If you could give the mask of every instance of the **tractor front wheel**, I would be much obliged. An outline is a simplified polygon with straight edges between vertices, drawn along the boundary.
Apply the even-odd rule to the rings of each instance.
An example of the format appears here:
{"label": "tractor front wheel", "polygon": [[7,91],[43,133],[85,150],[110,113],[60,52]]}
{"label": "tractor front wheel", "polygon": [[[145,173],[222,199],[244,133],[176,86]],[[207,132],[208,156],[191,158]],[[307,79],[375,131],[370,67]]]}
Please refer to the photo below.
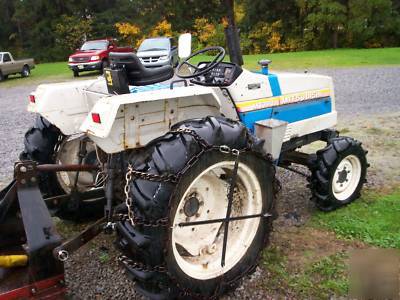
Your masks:
{"label": "tractor front wheel", "polygon": [[366,157],[367,152],[363,150],[361,143],[349,137],[338,137],[328,141],[327,147],[318,151],[312,169],[311,167],[312,175],[310,178],[310,185],[315,203],[320,210],[326,211],[330,211],[350,203],[359,198],[361,189],[365,181],[366,172],[368,165]]}
{"label": "tractor front wheel", "polygon": [[[258,153],[253,149],[240,153],[232,206],[231,217],[254,215],[266,216],[230,221],[226,232],[225,222],[216,222],[199,225],[182,226],[182,223],[223,219],[227,216],[228,194],[235,163],[235,156],[218,150],[218,146],[225,145],[232,149],[241,150],[255,144],[244,126],[239,123],[222,118],[210,118],[185,122],[172,129],[180,128],[189,129],[209,144],[217,147],[202,152],[200,142],[192,135],[183,133],[167,134],[151,143],[140,153],[134,154],[129,160],[133,169],[157,175],[182,173],[178,183],[164,182],[153,182],[135,177],[129,184],[129,195],[131,210],[135,218],[132,222],[128,219],[118,224],[118,244],[126,255],[121,259],[129,276],[135,280],[137,289],[149,298],[214,298],[235,287],[239,279],[255,269],[259,254],[266,244],[271,232],[274,213],[274,196],[275,170],[271,161]],[[225,263],[221,262],[225,233],[227,236]],[[164,225],[157,222],[166,219]]]}

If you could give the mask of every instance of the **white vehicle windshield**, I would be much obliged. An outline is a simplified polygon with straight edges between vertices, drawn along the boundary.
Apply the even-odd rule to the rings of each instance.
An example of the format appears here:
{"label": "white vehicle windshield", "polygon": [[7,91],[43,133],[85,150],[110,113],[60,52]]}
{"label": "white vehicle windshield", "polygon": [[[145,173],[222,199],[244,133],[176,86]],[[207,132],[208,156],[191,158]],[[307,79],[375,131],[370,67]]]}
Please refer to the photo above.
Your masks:
{"label": "white vehicle windshield", "polygon": [[170,50],[170,42],[168,38],[156,38],[152,39],[147,39],[142,42],[138,50],[139,51],[149,51],[166,50]]}
{"label": "white vehicle windshield", "polygon": [[82,45],[81,50],[85,51],[94,50],[106,50],[108,46],[108,42],[106,41],[89,41],[91,42],[87,42]]}

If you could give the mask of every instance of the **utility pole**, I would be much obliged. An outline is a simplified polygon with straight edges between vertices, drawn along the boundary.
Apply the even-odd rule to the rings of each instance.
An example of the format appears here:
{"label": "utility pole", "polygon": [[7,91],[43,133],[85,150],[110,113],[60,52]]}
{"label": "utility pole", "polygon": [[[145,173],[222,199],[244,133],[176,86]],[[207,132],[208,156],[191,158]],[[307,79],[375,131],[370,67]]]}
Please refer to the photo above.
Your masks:
{"label": "utility pole", "polygon": [[234,10],[234,0],[224,0],[226,7],[227,11],[227,15],[228,25],[225,29],[225,34],[227,42],[228,50],[230,57],[231,62],[239,65],[243,65],[243,59],[241,50],[240,45],[240,39],[238,30],[236,26]]}

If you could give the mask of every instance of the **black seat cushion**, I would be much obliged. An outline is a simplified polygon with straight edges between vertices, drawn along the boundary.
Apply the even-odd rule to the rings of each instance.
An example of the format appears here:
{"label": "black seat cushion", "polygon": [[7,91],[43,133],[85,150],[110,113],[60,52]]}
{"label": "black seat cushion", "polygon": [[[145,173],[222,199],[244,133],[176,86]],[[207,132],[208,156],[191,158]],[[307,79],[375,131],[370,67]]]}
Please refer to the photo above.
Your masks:
{"label": "black seat cushion", "polygon": [[173,68],[169,65],[151,69],[144,67],[138,57],[133,53],[121,53],[113,52],[109,54],[110,60],[110,67],[113,69],[125,69],[127,74],[128,81],[130,85],[141,86],[157,83],[168,80],[174,76],[174,72]]}

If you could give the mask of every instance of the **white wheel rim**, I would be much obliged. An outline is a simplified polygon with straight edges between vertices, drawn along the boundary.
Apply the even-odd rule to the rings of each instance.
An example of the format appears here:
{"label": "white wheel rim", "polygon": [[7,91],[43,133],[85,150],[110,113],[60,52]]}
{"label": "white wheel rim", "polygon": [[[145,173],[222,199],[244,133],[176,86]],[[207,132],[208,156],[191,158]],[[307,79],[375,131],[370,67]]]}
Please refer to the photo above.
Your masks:
{"label": "white wheel rim", "polygon": [[[73,140],[68,140],[62,143],[56,156],[56,164],[79,164],[79,155],[80,139],[75,139]],[[73,187],[76,174],[76,172],[67,172],[63,171],[61,172],[57,172],[56,175],[59,183],[61,187],[66,193],[70,193]],[[93,188],[94,182],[93,174],[89,172],[80,172],[79,174],[77,186],[79,191],[82,192],[89,190]],[[94,145],[91,143],[87,143],[86,148],[87,152],[95,151]]]}
{"label": "white wheel rim", "polygon": [[354,155],[349,155],[342,160],[337,167],[334,174],[332,181],[332,187],[333,193],[336,199],[340,201],[344,201],[348,199],[355,191],[359,183],[361,176],[361,163],[358,157]]}
{"label": "white wheel rim", "polygon": [[[181,199],[175,214],[172,231],[172,244],[174,257],[181,270],[191,277],[201,280],[206,280],[220,276],[234,267],[246,253],[256,235],[261,218],[251,218],[243,220],[230,222],[225,260],[225,266],[221,267],[221,261],[223,238],[223,228],[222,223],[217,223],[193,226],[179,227],[178,223],[225,218],[228,200],[227,195],[229,187],[228,180],[220,179],[221,175],[229,177],[229,170],[233,170],[234,161],[224,161],[213,165],[202,172],[190,185]],[[246,164],[240,163],[238,171],[237,184],[235,191],[231,216],[248,215],[262,213],[262,198],[261,187],[256,175]],[[185,207],[193,198],[197,199],[192,206],[199,209],[191,211]],[[192,215],[193,211],[197,213]]]}

